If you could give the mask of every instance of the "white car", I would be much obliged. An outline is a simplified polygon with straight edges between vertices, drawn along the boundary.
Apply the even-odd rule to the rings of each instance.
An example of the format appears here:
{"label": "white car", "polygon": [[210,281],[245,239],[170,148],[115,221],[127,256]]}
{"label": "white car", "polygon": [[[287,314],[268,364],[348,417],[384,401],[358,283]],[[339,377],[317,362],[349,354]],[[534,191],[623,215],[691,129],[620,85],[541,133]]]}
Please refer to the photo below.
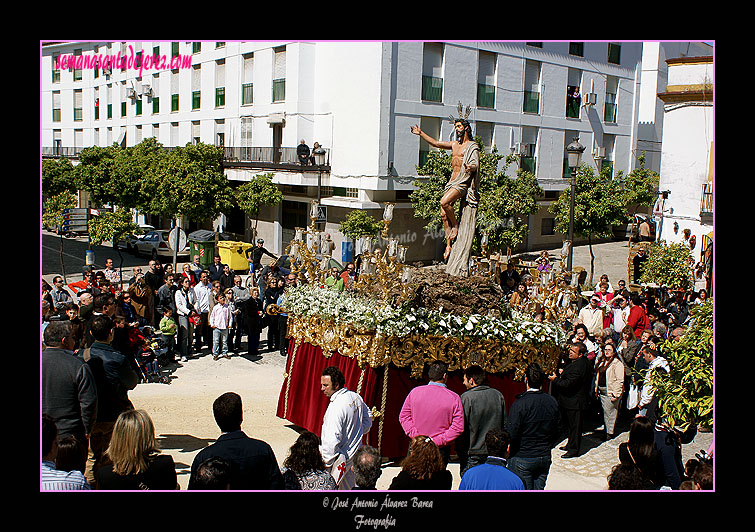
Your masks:
{"label": "white car", "polygon": [[[154,259],[158,257],[162,257],[173,258],[173,250],[168,242],[170,230],[155,230],[147,233],[134,242],[135,251],[137,255],[146,255]],[[189,247],[188,240],[183,249],[178,250],[177,256],[189,256]]]}
{"label": "white car", "polygon": [[140,234],[131,234],[118,238],[113,247],[117,249],[124,249],[130,253],[136,253],[136,242],[140,239],[147,233],[155,230],[154,226],[145,224],[140,224],[139,226]]}

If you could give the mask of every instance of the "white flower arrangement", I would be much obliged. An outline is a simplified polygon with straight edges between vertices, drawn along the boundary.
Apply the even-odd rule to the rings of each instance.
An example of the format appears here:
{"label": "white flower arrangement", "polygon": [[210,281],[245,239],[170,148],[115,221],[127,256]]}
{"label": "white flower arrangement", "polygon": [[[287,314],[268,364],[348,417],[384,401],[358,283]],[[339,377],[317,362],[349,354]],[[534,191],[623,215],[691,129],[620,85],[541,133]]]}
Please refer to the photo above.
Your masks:
{"label": "white flower arrangement", "polygon": [[404,337],[413,334],[422,334],[455,337],[470,337],[497,340],[505,343],[548,344],[564,345],[566,338],[565,333],[558,324],[532,321],[528,316],[512,311],[512,320],[502,320],[495,317],[478,314],[467,316],[454,315],[448,312],[404,306],[394,307],[365,296],[348,292],[341,292],[309,284],[286,289],[285,305],[288,313],[305,317],[314,316],[332,320],[338,324],[349,324],[363,331],[375,331],[386,336]]}

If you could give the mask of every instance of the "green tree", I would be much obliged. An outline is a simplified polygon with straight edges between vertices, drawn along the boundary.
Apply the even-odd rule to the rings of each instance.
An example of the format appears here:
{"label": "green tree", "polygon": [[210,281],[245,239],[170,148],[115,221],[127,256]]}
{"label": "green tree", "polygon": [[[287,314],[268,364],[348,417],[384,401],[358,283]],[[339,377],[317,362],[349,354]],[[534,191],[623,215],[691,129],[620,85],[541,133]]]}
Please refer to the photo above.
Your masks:
{"label": "green tree", "polygon": [[[612,226],[626,223],[629,218],[626,211],[626,195],[622,187],[621,179],[612,177],[610,168],[605,168],[597,175],[590,166],[582,165],[577,169],[576,176],[574,210],[574,234],[588,239],[588,243],[591,257],[589,282],[592,287],[594,266],[593,238],[609,238],[613,236]],[[564,235],[568,234],[570,210],[570,202],[571,186],[563,190],[557,201],[550,206],[549,211],[555,215],[556,230]]]}
{"label": "green tree", "polygon": [[111,203],[119,192],[113,189],[113,176],[115,161],[118,151],[123,149],[115,143],[107,147],[94,146],[83,149],[79,156],[79,163],[76,167],[77,184],[79,189],[87,191],[92,203],[96,205],[102,205]]}
{"label": "green tree", "polygon": [[506,170],[511,163],[516,160],[516,156],[510,155],[505,158],[504,165],[501,172],[495,172],[499,161],[502,157],[494,146],[490,155],[481,158],[481,167],[486,178],[480,180],[481,195],[478,210],[478,227],[488,232],[488,248],[506,250],[508,254],[527,239],[529,228],[527,219],[528,215],[535,214],[540,208],[536,198],[543,195],[544,191],[539,185],[535,175],[523,169],[518,169],[514,178],[506,176]]}
{"label": "green tree", "polygon": [[383,222],[375,219],[364,210],[352,210],[340,225],[340,231],[349,238],[356,240],[363,236],[368,235],[375,239],[382,230],[384,226]]}
{"label": "green tree", "polygon": [[[104,212],[98,216],[93,216],[88,223],[88,230],[91,244],[95,245],[99,245],[108,240],[116,242],[120,236],[131,234],[139,230],[139,227],[133,222],[131,213],[127,208],[120,207],[112,212]],[[122,271],[123,257],[119,247],[115,247],[120,259],[119,268],[120,274],[120,278],[123,279]]]}
{"label": "green tree", "polygon": [[[529,229],[526,219],[528,215],[536,212],[539,208],[536,198],[544,193],[534,175],[521,169],[518,170],[515,178],[507,177],[506,171],[510,164],[515,160],[514,156],[502,156],[493,145],[490,154],[481,149],[480,159],[479,182],[480,197],[477,221],[478,230],[488,231],[488,248],[492,250],[513,249],[526,240]],[[438,232],[442,230],[442,222],[440,214],[440,201],[446,185],[452,174],[451,154],[444,150],[430,152],[424,165],[416,167],[418,174],[427,178],[414,181],[416,189],[409,195],[417,217],[428,221],[425,227],[429,232]],[[456,203],[455,210],[458,219],[460,202]],[[474,246],[479,250],[479,233]],[[498,171],[501,159],[505,159],[502,169]],[[475,141],[482,147],[481,139],[476,137]]]}
{"label": "green tree", "polygon": [[708,302],[694,308],[691,313],[692,317],[691,324],[681,338],[673,342],[663,342],[660,346],[661,355],[668,360],[670,367],[669,374],[651,373],[649,378],[660,408],[669,425],[684,431],[691,422],[710,429],[713,421],[713,302]]}
{"label": "green tree", "polygon": [[76,175],[75,168],[69,159],[63,157],[59,159],[44,159],[42,162],[42,195],[46,197],[49,196],[55,196],[64,192],[71,192],[75,193],[78,189],[76,181]]}
{"label": "green tree", "polygon": [[215,218],[223,212],[229,212],[234,204],[234,192],[223,172],[222,161],[223,153],[222,148],[202,143],[175,148],[157,161],[157,167],[149,173],[141,191],[149,199],[145,207],[145,212],[170,218],[185,217],[193,221],[202,221]]}
{"label": "green tree", "polygon": [[283,200],[283,194],[276,185],[272,182],[273,173],[255,175],[250,181],[243,184],[235,190],[235,200],[240,209],[250,216],[254,218],[254,223],[252,240],[256,239],[258,218],[261,207],[266,206],[274,206],[280,204]]}
{"label": "green tree", "polygon": [[693,259],[691,251],[684,242],[667,245],[664,240],[651,245],[648,258],[643,267],[639,283],[653,283],[660,286],[665,286],[675,290],[688,291],[695,285],[691,267]]}
{"label": "green tree", "polygon": [[[634,215],[641,206],[652,207],[657,199],[657,193],[659,182],[659,177],[658,173],[649,169],[645,168],[645,151],[637,158],[640,165],[624,177],[620,171],[616,177],[623,182],[625,195],[624,201],[627,207],[634,206]],[[632,224],[634,224],[634,217],[632,217]]]}
{"label": "green tree", "polygon": [[[75,208],[77,204],[77,196],[72,192],[68,191],[64,191],[51,196],[47,197],[43,205],[42,222],[45,227],[53,228],[62,226],[64,219],[64,210]],[[60,236],[60,249],[59,247],[61,267],[63,271],[61,273],[64,279],[66,278],[65,271],[63,249],[63,234],[61,231]]]}

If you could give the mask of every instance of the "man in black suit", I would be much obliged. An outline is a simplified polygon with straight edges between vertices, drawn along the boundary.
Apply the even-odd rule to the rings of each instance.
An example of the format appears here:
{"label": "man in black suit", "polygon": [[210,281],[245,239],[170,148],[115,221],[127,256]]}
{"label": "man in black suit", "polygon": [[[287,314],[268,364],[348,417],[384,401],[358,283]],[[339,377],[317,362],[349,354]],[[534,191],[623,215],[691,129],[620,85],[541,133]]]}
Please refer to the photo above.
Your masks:
{"label": "man in black suit", "polygon": [[[223,458],[231,464],[231,473],[230,490],[284,490],[284,482],[272,448],[266,442],[248,437],[241,429],[243,415],[241,397],[234,392],[227,392],[216,399],[213,405],[214,417],[222,433],[216,442],[199,452],[192,463],[191,478],[196,478],[197,469],[206,460],[213,457]],[[188,488],[193,489],[191,480]]]}
{"label": "man in black suit", "polygon": [[568,438],[566,446],[560,448],[567,451],[561,458],[571,458],[579,455],[584,413],[588,405],[590,388],[592,377],[592,364],[586,356],[587,348],[583,342],[577,342],[569,346],[569,361],[565,368],[560,370],[558,375],[552,374],[548,377],[556,395],[559,406],[568,429]]}

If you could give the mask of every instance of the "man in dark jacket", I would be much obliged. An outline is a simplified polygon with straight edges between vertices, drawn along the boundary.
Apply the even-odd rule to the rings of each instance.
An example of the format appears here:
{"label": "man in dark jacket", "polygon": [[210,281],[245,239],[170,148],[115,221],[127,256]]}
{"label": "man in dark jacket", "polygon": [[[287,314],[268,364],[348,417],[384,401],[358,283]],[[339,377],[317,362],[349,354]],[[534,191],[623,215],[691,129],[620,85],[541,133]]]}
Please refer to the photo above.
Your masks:
{"label": "man in dark jacket", "polygon": [[86,460],[87,440],[97,417],[97,390],[94,377],[88,365],[73,354],[74,340],[70,321],[51,321],[45,329],[43,337],[45,348],[42,353],[42,412],[54,418],[60,437],[72,435],[80,445],[81,453],[77,469],[84,473]]}
{"label": "man in dark jacket", "polygon": [[[213,411],[216,422],[222,433],[216,442],[202,450],[196,455],[191,467],[191,479],[195,478],[197,469],[205,461],[214,457],[222,458],[231,464],[230,490],[284,490],[284,482],[272,448],[266,442],[248,437],[240,428],[243,418],[241,396],[232,392],[227,392],[216,399],[213,405]],[[191,480],[188,489],[194,489]]]}
{"label": "man in dark jacket", "polygon": [[506,429],[512,437],[508,467],[521,478],[527,490],[544,490],[551,463],[551,450],[558,441],[559,411],[556,399],[541,390],[546,375],[537,363],[530,363],[525,370],[525,383],[527,390],[518,396],[512,406],[506,422]]}
{"label": "man in dark jacket", "polygon": [[460,459],[460,471],[462,476],[470,468],[485,462],[488,453],[485,443],[485,436],[491,428],[502,429],[506,418],[506,410],[504,397],[500,391],[485,384],[485,371],[478,365],[472,365],[464,370],[463,377],[463,382],[467,390],[461,395],[461,399],[464,411],[464,431],[456,443],[456,449]]}
{"label": "man in dark jacket", "polygon": [[307,165],[310,153],[310,149],[306,143],[304,139],[302,139],[297,147],[297,156],[301,165]]}
{"label": "man in dark jacket", "polygon": [[568,430],[568,438],[566,446],[560,449],[567,451],[562,457],[571,458],[579,455],[584,413],[588,405],[590,394],[590,388],[592,376],[592,366],[590,361],[586,356],[587,348],[583,342],[577,342],[569,346],[569,362],[564,369],[559,370],[559,375],[551,374],[549,378],[557,397],[559,407]]}
{"label": "man in dark jacket", "polygon": [[139,381],[138,375],[132,367],[130,360],[110,345],[114,336],[113,321],[107,315],[98,315],[92,320],[91,331],[94,341],[89,349],[82,350],[82,357],[90,367],[96,381],[98,393],[98,415],[90,437],[90,455],[87,466],[87,479],[91,486],[95,483],[95,471],[105,463],[104,453],[109,444],[115,422],[121,412],[132,409],[133,405],[128,397],[128,391],[134,389]]}

